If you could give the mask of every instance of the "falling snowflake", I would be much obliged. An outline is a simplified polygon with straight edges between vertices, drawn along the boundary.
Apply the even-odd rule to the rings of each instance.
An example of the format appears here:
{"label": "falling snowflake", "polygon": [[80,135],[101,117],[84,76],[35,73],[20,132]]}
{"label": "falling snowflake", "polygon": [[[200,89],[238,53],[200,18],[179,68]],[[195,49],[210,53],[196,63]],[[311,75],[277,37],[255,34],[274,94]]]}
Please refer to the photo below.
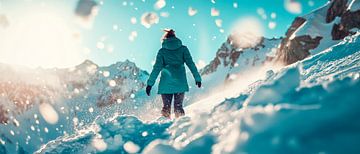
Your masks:
{"label": "falling snowflake", "polygon": [[116,86],[116,81],[114,80],[110,80],[109,82],[109,86],[114,87]]}
{"label": "falling snowflake", "polygon": [[270,16],[271,16],[272,19],[275,19],[276,17],[276,13],[272,12]]}
{"label": "falling snowflake", "polygon": [[113,26],[113,30],[116,31],[117,31],[119,27],[117,26],[119,25],[115,24]]}
{"label": "falling snowflake", "polygon": [[234,8],[238,8],[238,3],[236,2],[234,2],[233,5]]}
{"label": "falling snowflake", "polygon": [[215,22],[216,26],[218,27],[222,27],[222,20],[220,19],[216,19]]}
{"label": "falling snowflake", "polygon": [[301,3],[295,0],[284,0],[284,5],[286,10],[291,13],[296,14],[300,14],[302,11],[302,7]]}
{"label": "falling snowflake", "polygon": [[50,124],[55,124],[57,123],[59,118],[58,114],[54,108],[50,104],[46,103],[42,103],[39,107],[39,109],[40,113],[46,122]]}
{"label": "falling snowflake", "polygon": [[259,16],[260,14],[260,16],[264,14],[265,14],[265,10],[264,9],[260,7],[261,8],[257,8],[257,12]]}
{"label": "falling snowflake", "polygon": [[94,111],[93,107],[91,107],[87,110],[91,113]]}
{"label": "falling snowflake", "polygon": [[137,23],[137,19],[134,17],[133,16],[130,20],[130,21],[132,24],[136,24]]}
{"label": "falling snowflake", "polygon": [[110,44],[107,46],[107,50],[105,50],[109,53],[113,53],[114,49],[114,46]]}
{"label": "falling snowflake", "polygon": [[161,11],[160,16],[166,18],[170,16],[171,15],[167,12],[162,12]]}
{"label": "falling snowflake", "polygon": [[104,71],[103,74],[104,77],[109,77],[110,73],[109,71]]}
{"label": "falling snowflake", "polygon": [[268,27],[271,29],[274,29],[276,27],[276,23],[271,21],[271,22],[268,23]]}
{"label": "falling snowflake", "polygon": [[122,101],[122,99],[117,99],[117,103],[119,103],[119,105]]}
{"label": "falling snowflake", "polygon": [[130,96],[131,98],[135,98],[135,94],[131,94]]}
{"label": "falling snowflake", "polygon": [[261,16],[262,19],[266,20],[267,18],[267,16],[264,9],[260,7],[260,8],[257,9],[257,13],[260,17]]}
{"label": "falling snowflake", "polygon": [[35,127],[33,125],[30,127],[32,131],[35,131]]}
{"label": "falling snowflake", "polygon": [[164,7],[165,7],[166,3],[166,1],[164,0],[156,0],[158,1],[154,4],[154,8],[157,10],[159,10]]}
{"label": "falling snowflake", "polygon": [[82,26],[84,28],[91,29],[95,18],[97,15],[99,10],[97,6],[97,3],[93,0],[79,0],[75,9],[75,15],[80,19],[76,21],[78,22],[78,24]]}
{"label": "falling snowflake", "polygon": [[45,133],[48,133],[49,131],[47,127],[45,127],[44,130]]}
{"label": "falling snowflake", "polygon": [[103,42],[97,42],[96,47],[101,50],[104,49],[105,45]]}
{"label": "falling snowflake", "polygon": [[191,7],[189,7],[188,10],[188,14],[189,16],[193,16],[197,14],[198,11],[195,9]]}
{"label": "falling snowflake", "polygon": [[13,121],[14,125],[17,127],[21,126],[20,125],[19,121],[18,120],[14,118]]}
{"label": "falling snowflake", "polygon": [[73,121],[74,125],[77,125],[79,121],[78,118],[74,117],[72,121]]}
{"label": "falling snowflake", "polygon": [[148,12],[144,13],[141,17],[141,23],[144,27],[149,28],[154,24],[157,24],[159,22],[159,18],[157,14],[154,12]]}
{"label": "falling snowflake", "polygon": [[142,131],[142,136],[145,137],[149,134],[147,133],[149,132],[145,131],[143,133]]}
{"label": "falling snowflake", "polygon": [[214,8],[211,8],[211,16],[219,16],[220,15],[220,11]]}
{"label": "falling snowflake", "polygon": [[107,145],[105,141],[103,139],[99,138],[94,138],[91,143],[92,146],[96,149],[101,152],[101,151],[105,151],[107,149]]}
{"label": "falling snowflake", "polygon": [[140,147],[134,143],[130,141],[126,142],[123,146],[126,152],[131,153],[137,153],[140,149]]}
{"label": "falling snowflake", "polygon": [[14,136],[15,134],[16,133],[12,130],[10,130],[10,134]]}
{"label": "falling snowflake", "polygon": [[206,65],[205,61],[203,60],[198,60],[198,62],[196,64],[197,68],[200,69],[204,68]]}
{"label": "falling snowflake", "polygon": [[78,94],[80,92],[78,88],[75,88],[74,91],[75,94]]}
{"label": "falling snowflake", "polygon": [[130,34],[128,39],[131,41],[134,41],[135,39],[138,35],[137,31],[132,31]]}

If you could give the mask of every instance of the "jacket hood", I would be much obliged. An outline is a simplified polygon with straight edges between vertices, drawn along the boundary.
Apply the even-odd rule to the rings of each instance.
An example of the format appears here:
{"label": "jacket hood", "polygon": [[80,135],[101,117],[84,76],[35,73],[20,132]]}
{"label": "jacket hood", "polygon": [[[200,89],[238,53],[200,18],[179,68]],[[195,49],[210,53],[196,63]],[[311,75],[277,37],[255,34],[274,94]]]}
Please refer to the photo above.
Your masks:
{"label": "jacket hood", "polygon": [[181,40],[175,37],[173,37],[163,40],[162,47],[163,48],[170,50],[175,50],[181,47],[182,45],[182,44]]}

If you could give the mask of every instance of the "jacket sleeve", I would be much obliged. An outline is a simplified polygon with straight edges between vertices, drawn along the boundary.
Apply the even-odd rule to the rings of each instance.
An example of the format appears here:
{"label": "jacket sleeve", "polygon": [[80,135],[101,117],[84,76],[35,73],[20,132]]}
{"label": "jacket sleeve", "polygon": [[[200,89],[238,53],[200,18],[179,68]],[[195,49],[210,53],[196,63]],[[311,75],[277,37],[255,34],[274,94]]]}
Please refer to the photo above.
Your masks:
{"label": "jacket sleeve", "polygon": [[153,86],[154,85],[157,78],[161,70],[163,69],[164,65],[163,57],[160,52],[160,50],[157,55],[155,63],[153,67],[153,69],[151,73],[147,82],[148,87],[149,86]]}
{"label": "jacket sleeve", "polygon": [[201,82],[201,80],[202,80],[200,75],[194,62],[193,61],[192,57],[187,47],[185,47],[184,56],[184,60],[186,64],[190,70],[196,82]]}

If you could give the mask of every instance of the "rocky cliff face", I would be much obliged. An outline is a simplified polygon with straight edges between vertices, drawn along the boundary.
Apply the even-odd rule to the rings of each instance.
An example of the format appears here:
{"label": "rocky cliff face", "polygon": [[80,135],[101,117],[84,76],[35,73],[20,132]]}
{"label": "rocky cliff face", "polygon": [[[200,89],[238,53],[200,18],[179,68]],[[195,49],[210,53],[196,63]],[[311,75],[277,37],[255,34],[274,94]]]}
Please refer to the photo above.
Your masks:
{"label": "rocky cliff face", "polygon": [[354,28],[360,28],[360,10],[358,3],[360,2],[357,0],[350,1],[346,0],[331,0],[327,5],[303,17],[298,17],[294,20],[292,24],[286,33],[285,37],[282,41],[280,47],[279,52],[277,52],[276,61],[282,63],[286,65],[294,63],[307,57],[312,54],[311,50],[318,48],[322,43],[324,48],[328,47],[330,45],[334,44],[338,41],[349,35],[354,34],[351,30]]}
{"label": "rocky cliff face", "polygon": [[[334,24],[331,34],[333,40],[340,40],[344,38],[349,35],[355,34],[355,32],[351,31],[354,28],[360,28],[360,12],[359,8],[355,8],[352,10],[347,8],[352,7],[347,5],[348,4],[346,0],[333,0],[331,6],[328,11],[327,22],[331,22],[336,18],[334,17],[339,17],[341,18],[340,23]],[[355,3],[357,2],[352,2]]]}
{"label": "rocky cliff face", "polygon": [[221,46],[218,50],[214,59],[205,67],[199,72],[203,75],[207,75],[217,71],[220,68],[225,68],[230,69],[238,67],[250,67],[254,66],[258,64],[263,64],[267,60],[274,58],[268,55],[272,50],[272,49],[276,47],[280,39],[276,38],[270,39],[265,38],[261,38],[260,42],[253,47],[245,48],[240,48],[233,39],[234,36],[230,35],[227,39]]}
{"label": "rocky cliff face", "polygon": [[295,18],[295,19],[290,27],[286,33],[286,37],[282,40],[281,45],[279,51],[280,54],[276,57],[279,61],[280,60],[286,64],[290,64],[303,59],[310,55],[310,54],[309,50],[312,49],[316,48],[320,42],[320,41],[322,39],[321,35],[314,38],[308,35],[295,36],[295,32],[306,22],[306,19],[301,17],[300,17]]}

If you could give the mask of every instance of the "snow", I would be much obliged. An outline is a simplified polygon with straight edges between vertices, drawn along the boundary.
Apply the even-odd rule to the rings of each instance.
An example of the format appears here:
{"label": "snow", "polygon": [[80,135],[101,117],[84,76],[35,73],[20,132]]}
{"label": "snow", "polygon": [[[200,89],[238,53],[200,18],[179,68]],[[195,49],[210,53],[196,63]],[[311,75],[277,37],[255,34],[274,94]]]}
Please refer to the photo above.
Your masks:
{"label": "snow", "polygon": [[275,14],[277,13],[273,12],[271,14],[271,18],[274,19],[275,19],[277,15]]}
{"label": "snow", "polygon": [[349,1],[348,2],[348,6],[347,4],[348,8],[347,9],[353,12],[354,12],[360,9],[360,2],[357,0],[351,0]]}
{"label": "snow", "polygon": [[215,8],[211,8],[211,16],[219,16],[220,15],[220,11]]}
{"label": "snow", "polygon": [[233,5],[234,8],[238,8],[238,3],[236,2],[234,2]]}
{"label": "snow", "polygon": [[94,139],[93,139],[91,144],[93,144],[91,145],[97,149],[95,150],[98,150],[100,152],[105,151],[107,149],[107,145],[104,141],[104,140],[96,138]]}
{"label": "snow", "polygon": [[302,11],[302,5],[299,1],[295,0],[284,0],[284,6],[287,11],[294,14],[300,14]]}
{"label": "snow", "polygon": [[129,36],[128,38],[130,41],[134,41],[138,35],[137,31],[132,31]]}
{"label": "snow", "polygon": [[47,103],[44,103],[39,106],[39,111],[42,116],[44,119],[44,120],[50,124],[55,124],[57,123],[59,118],[58,114],[54,108],[53,107],[53,106]]}
{"label": "snow", "polygon": [[271,21],[271,22],[268,23],[269,30],[270,29],[274,29],[276,26],[276,22]]}
{"label": "snow", "polygon": [[160,16],[166,18],[170,16],[170,13],[166,12],[162,12],[161,11]]}
{"label": "snow", "polygon": [[109,77],[110,76],[110,72],[108,71],[104,71],[103,74],[104,77]]}
{"label": "snow", "polygon": [[132,142],[130,141],[129,141],[125,143],[124,146],[125,151],[129,153],[137,153],[140,149],[140,147]]}
{"label": "snow", "polygon": [[195,9],[191,7],[189,7],[188,10],[188,14],[189,16],[193,16],[197,14],[198,11]]}
{"label": "snow", "polygon": [[325,19],[329,5],[325,5],[320,8],[302,17],[306,19],[306,22],[299,27],[293,34],[290,38],[291,39],[295,38],[297,36],[309,35],[311,38],[315,38],[319,36],[322,37],[322,38],[318,47],[310,51],[312,55],[313,54],[316,54],[322,51],[339,42],[341,41],[336,41],[332,40],[331,32],[332,30],[333,25],[339,22],[341,18],[337,17],[333,22],[329,23],[326,23]]}
{"label": "snow", "polygon": [[[359,40],[353,40],[338,46],[334,46],[332,52],[325,51],[318,55],[303,61],[313,67],[329,63],[329,57],[334,57],[330,62],[339,64],[344,63],[347,64],[337,68],[345,68],[346,73],[330,81],[318,83],[309,87],[301,87],[300,84],[307,79],[307,73],[303,73],[309,68],[301,63],[290,66],[275,74],[262,84],[253,92],[249,94],[243,94],[236,98],[226,100],[221,104],[214,108],[211,112],[177,120],[169,129],[171,136],[168,142],[160,141],[153,141],[144,151],[144,153],[182,153],[183,150],[190,149],[189,153],[196,153],[196,148],[191,145],[199,140],[202,143],[210,143],[201,146],[202,150],[212,150],[212,153],[240,153],[244,152],[255,153],[276,153],[283,152],[287,153],[300,152],[308,153],[321,151],[326,152],[339,152],[343,150],[347,152],[352,152],[359,151],[358,147],[347,144],[356,142],[356,139],[360,134],[359,130],[355,132],[351,131],[354,127],[358,128],[359,123],[354,121],[354,125],[350,123],[340,129],[330,126],[334,124],[344,124],[341,119],[350,121],[355,120],[359,114],[355,108],[359,107],[356,100],[360,98],[351,94],[356,89],[360,87],[360,80],[347,75],[354,73],[358,74],[359,64],[351,62],[348,64],[347,59],[359,60]],[[322,74],[328,71],[323,68],[318,68],[309,74]],[[354,135],[348,143],[342,143],[342,137],[347,137],[349,132]],[[210,136],[214,135],[217,136],[218,142],[214,144]],[[340,54],[344,48],[347,50],[345,54]],[[329,136],[334,139],[329,140],[326,136]],[[320,57],[325,60],[319,62]],[[334,72],[341,73],[340,69]],[[345,150],[342,146],[346,146]]]}
{"label": "snow", "polygon": [[[355,143],[360,135],[358,119],[359,95],[352,95],[360,86],[359,73],[360,67],[359,63],[360,55],[359,33],[354,36],[346,38],[344,41],[302,61],[280,69],[272,67],[266,67],[266,76],[261,77],[255,72],[248,72],[250,77],[241,77],[241,81],[247,78],[255,80],[240,84],[234,84],[236,88],[227,87],[229,91],[221,90],[209,95],[211,97],[185,107],[188,116],[170,121],[157,120],[143,121],[133,116],[115,115],[111,118],[101,118],[96,120],[91,124],[69,135],[62,136],[42,146],[37,152],[62,152],[70,150],[75,153],[82,152],[95,153],[99,152],[112,153],[116,152],[141,153],[255,153],[277,153],[281,152],[290,153],[299,152],[303,153],[334,152],[357,153],[358,147],[347,143]],[[347,138],[348,142],[344,143],[343,138]],[[209,82],[205,77],[204,84]],[[245,85],[241,89],[238,85]],[[194,111],[200,109],[201,112]],[[340,128],[336,126],[344,126]]]}
{"label": "snow", "polygon": [[[38,94],[36,98],[31,100],[27,98],[27,109],[20,109],[10,100],[10,96],[0,95],[0,101],[5,104],[10,123],[0,126],[0,150],[5,149],[9,154],[24,151],[30,153],[167,153],[312,153],[359,153],[359,148],[356,144],[360,135],[358,95],[354,95],[360,87],[360,48],[359,31],[354,36],[348,37],[335,44],[328,43],[308,58],[286,67],[275,66],[265,62],[267,58],[275,55],[281,39],[263,39],[262,45],[256,49],[252,47],[235,49],[229,44],[224,44],[224,49],[242,52],[233,66],[224,66],[221,58],[221,64],[213,73],[203,76],[203,88],[199,89],[192,87],[186,96],[184,104],[186,116],[181,118],[171,120],[160,118],[161,98],[155,95],[148,97],[144,91],[145,82],[149,74],[141,70],[129,61],[121,62],[105,67],[100,67],[88,60],[72,69],[46,70],[29,70],[24,68],[13,71],[13,67],[0,64],[0,71],[9,73],[0,77],[1,83],[20,85],[27,85],[26,89]],[[319,15],[309,15],[305,16],[309,21],[298,31],[297,35],[316,31],[324,37],[328,29],[321,29],[329,25],[314,21],[321,16],[321,10]],[[22,97],[22,93],[15,89],[16,96]],[[228,74],[230,81],[223,81]],[[311,24],[315,30],[310,32]],[[30,81],[25,77],[30,77]]]}
{"label": "snow", "polygon": [[216,19],[215,22],[216,26],[218,27],[222,27],[222,20],[220,19]]}
{"label": "snow", "polygon": [[131,16],[130,21],[132,24],[136,24],[137,23],[137,19],[134,17],[132,17]]}
{"label": "snow", "polygon": [[157,0],[155,4],[154,3],[154,8],[157,10],[159,10],[166,6],[166,1],[164,0]]}
{"label": "snow", "polygon": [[141,17],[141,23],[144,27],[149,28],[154,24],[157,24],[159,22],[159,18],[157,14],[158,13],[152,12],[145,12]]}

